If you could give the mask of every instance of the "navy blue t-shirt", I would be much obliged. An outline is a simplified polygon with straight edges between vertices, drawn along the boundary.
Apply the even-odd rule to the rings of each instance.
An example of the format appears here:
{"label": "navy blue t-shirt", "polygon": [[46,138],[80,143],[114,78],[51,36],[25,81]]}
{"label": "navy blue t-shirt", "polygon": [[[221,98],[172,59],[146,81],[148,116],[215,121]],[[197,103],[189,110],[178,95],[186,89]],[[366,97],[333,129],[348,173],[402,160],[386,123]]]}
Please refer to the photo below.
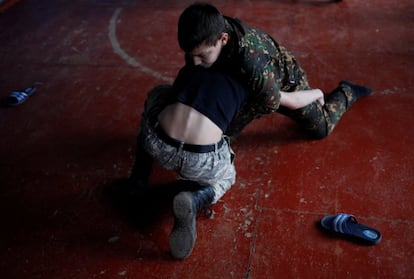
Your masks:
{"label": "navy blue t-shirt", "polygon": [[230,123],[237,112],[245,101],[248,94],[246,89],[240,83],[230,76],[216,69],[206,68],[199,66],[186,66],[180,70],[173,86],[173,91],[176,97],[176,101],[192,107],[207,117],[213,122],[225,133]]}

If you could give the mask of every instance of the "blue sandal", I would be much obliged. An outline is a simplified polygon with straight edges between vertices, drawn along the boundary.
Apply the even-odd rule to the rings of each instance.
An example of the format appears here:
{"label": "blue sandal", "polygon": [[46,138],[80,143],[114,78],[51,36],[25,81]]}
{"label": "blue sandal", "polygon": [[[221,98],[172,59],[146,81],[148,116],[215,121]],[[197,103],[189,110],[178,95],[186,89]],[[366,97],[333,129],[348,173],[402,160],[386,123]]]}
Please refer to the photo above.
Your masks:
{"label": "blue sandal", "polygon": [[341,214],[325,216],[321,221],[321,226],[325,229],[332,232],[336,233],[339,235],[351,237],[362,241],[369,244],[377,244],[381,241],[382,237],[381,233],[377,230],[364,225],[357,222],[355,216],[348,214],[341,213]]}
{"label": "blue sandal", "polygon": [[30,96],[36,92],[36,88],[34,87],[28,87],[23,90],[19,91],[13,91],[4,101],[5,104],[9,106],[17,106],[25,102]]}

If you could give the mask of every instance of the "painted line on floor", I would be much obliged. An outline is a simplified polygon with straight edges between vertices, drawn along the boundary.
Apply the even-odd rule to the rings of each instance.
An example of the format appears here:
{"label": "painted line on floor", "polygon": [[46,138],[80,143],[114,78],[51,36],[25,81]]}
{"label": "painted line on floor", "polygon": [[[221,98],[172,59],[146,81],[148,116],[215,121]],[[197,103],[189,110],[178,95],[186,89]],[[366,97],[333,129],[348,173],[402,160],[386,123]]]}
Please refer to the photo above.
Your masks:
{"label": "painted line on floor", "polygon": [[123,50],[117,38],[116,33],[116,27],[118,19],[119,19],[122,8],[117,8],[112,16],[109,23],[108,30],[108,35],[114,52],[120,56],[126,63],[133,67],[137,68],[143,72],[164,81],[173,82],[173,78],[167,77],[156,71],[143,65]]}

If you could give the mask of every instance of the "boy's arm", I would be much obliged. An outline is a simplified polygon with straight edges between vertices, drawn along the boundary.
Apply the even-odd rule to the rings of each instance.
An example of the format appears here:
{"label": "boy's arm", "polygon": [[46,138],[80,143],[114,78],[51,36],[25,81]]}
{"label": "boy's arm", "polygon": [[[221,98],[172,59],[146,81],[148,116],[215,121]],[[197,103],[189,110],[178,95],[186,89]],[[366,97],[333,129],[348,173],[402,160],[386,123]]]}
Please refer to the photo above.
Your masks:
{"label": "boy's arm", "polygon": [[280,91],[280,105],[281,105],[288,108],[293,110],[305,107],[306,106],[315,101],[319,101],[323,106],[324,104],[324,96],[323,92],[319,89],[314,89],[310,90],[305,90],[301,91],[289,92]]}

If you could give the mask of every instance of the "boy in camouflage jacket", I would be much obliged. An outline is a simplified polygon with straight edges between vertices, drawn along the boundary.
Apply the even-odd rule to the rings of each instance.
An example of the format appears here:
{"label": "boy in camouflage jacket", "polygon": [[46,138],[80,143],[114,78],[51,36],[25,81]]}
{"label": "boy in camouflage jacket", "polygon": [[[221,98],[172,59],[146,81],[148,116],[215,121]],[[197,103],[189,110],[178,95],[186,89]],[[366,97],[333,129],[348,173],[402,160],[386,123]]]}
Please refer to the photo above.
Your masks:
{"label": "boy in camouflage jacket", "polygon": [[237,78],[249,91],[249,97],[246,103],[237,114],[226,134],[230,136],[236,136],[252,120],[266,114],[278,112],[288,116],[295,120],[311,135],[316,138],[323,138],[330,134],[344,113],[359,98],[370,94],[372,90],[370,88],[353,84],[347,81],[341,81],[334,91],[326,95],[319,89],[313,89],[309,86],[306,75],[293,55],[275,41],[269,34],[245,24],[239,20],[222,15],[214,6],[206,3],[194,3],[184,10],[180,17],[178,25],[178,40],[181,48],[185,53],[187,64],[208,67],[216,67],[226,71]]}

